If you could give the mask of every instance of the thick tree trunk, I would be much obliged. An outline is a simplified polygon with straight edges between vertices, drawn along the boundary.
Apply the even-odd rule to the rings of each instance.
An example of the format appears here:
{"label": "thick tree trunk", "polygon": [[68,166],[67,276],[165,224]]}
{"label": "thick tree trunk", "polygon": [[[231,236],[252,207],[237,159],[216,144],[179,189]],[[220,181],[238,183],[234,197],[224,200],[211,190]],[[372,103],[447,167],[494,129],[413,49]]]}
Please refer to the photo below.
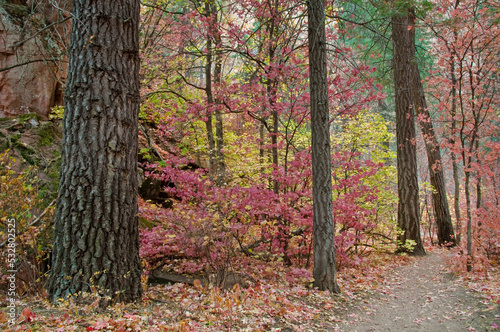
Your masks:
{"label": "thick tree trunk", "polygon": [[[413,88],[414,104],[422,133],[427,153],[430,181],[433,188],[432,193],[432,202],[437,229],[438,241],[439,245],[455,245],[455,240],[453,226],[451,220],[445,184],[441,157],[440,146],[433,126],[432,119],[428,110],[424,91],[416,59],[412,61],[413,81]],[[409,31],[412,45],[415,50],[415,14],[413,9],[410,10],[409,23],[413,28]]]}
{"label": "thick tree trunk", "polygon": [[47,287],[49,299],[53,302],[71,295],[77,296],[81,292],[91,292],[95,288],[99,294],[111,298],[102,302],[141,300],[141,292],[137,208],[137,135],[137,127],[140,97],[139,92],[139,1],[111,0],[90,1],[86,0],[75,0],[73,11],[74,16],[69,53],[69,73],[66,85],[61,174],[55,217],[54,239],[52,265]]}
{"label": "thick tree trunk", "polygon": [[314,266],[313,270],[314,286],[322,290],[329,290],[333,292],[340,292],[336,277],[336,270],[334,236],[335,231],[332,210],[332,192],[329,113],[326,55],[326,41],[324,4],[323,0],[308,0],[309,69],[310,77],[310,95],[311,117],[312,147],[313,189],[313,225],[314,247]]}
{"label": "thick tree trunk", "polygon": [[[397,14],[392,17],[393,65],[395,94],[396,116],[397,151],[398,191],[398,225],[402,232],[399,237],[400,244],[399,251],[407,251],[416,255],[425,255],[425,251],[422,243],[420,231],[419,198],[419,193],[417,172],[416,141],[414,111],[412,88],[413,76],[411,63],[414,57],[414,50],[408,30],[409,26],[408,11],[405,15]],[[415,240],[415,245],[410,251],[404,246],[407,240]]]}

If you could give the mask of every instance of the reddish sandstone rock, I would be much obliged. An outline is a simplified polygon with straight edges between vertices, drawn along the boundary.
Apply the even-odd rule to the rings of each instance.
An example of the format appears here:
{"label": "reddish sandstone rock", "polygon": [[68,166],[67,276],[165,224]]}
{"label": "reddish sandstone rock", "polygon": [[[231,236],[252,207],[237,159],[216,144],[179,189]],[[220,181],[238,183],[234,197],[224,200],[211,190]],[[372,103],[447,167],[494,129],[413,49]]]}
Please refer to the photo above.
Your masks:
{"label": "reddish sandstone rock", "polygon": [[51,107],[62,104],[62,97],[61,88],[65,76],[66,66],[63,57],[68,40],[70,26],[69,11],[70,0],[61,0],[51,3],[47,0],[32,3],[28,1],[9,1],[0,5],[0,118],[14,116],[27,113],[36,113],[46,120]]}

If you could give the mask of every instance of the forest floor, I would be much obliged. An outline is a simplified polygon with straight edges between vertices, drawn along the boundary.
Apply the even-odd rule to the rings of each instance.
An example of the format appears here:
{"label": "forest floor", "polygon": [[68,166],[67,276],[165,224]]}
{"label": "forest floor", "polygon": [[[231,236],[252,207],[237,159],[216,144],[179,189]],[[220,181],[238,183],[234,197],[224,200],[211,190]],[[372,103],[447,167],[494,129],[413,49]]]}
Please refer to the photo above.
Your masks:
{"label": "forest floor", "polygon": [[[345,268],[337,275],[343,292],[335,295],[309,288],[310,277],[290,277],[301,272],[278,265],[249,266],[247,271],[257,282],[246,289],[236,286],[226,292],[210,286],[180,284],[166,285],[149,285],[145,291],[142,302],[128,305],[120,304],[103,309],[98,307],[99,299],[91,299],[84,304],[66,300],[58,306],[50,305],[43,295],[25,296],[16,302],[18,316],[15,327],[8,324],[7,308],[0,308],[0,330],[5,331],[116,331],[120,332],[129,331],[280,331],[284,332],[317,331],[424,331],[428,332],[455,331],[500,331],[500,276],[495,268],[479,277],[477,273],[460,277],[447,270],[457,259],[456,253],[435,249],[423,257],[413,257],[394,255],[372,255],[365,262],[354,268]],[[2,297],[0,303],[6,303]]]}
{"label": "forest floor", "polygon": [[445,260],[450,258],[450,254],[439,251],[421,257],[415,258],[410,264],[393,270],[384,278],[382,290],[368,295],[363,299],[344,308],[345,314],[338,316],[343,318],[339,326],[341,331],[365,332],[372,331],[437,331],[489,331],[500,330],[500,306],[491,303],[476,292],[464,287],[464,282],[447,271]]}

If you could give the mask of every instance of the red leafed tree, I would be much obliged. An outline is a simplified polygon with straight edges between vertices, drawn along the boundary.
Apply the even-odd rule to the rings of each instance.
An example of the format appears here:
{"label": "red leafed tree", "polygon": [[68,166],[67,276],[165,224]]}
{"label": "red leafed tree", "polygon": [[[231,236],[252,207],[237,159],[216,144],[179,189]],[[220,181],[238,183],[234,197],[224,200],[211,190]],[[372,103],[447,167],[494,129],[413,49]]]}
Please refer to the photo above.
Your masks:
{"label": "red leafed tree", "polygon": [[[491,174],[490,163],[485,162],[488,158],[488,146],[492,147],[498,135],[498,124],[495,110],[498,106],[495,96],[498,86],[497,72],[498,64],[498,53],[500,52],[499,37],[500,28],[498,24],[499,14],[492,2],[484,1],[468,0],[464,1],[439,1],[433,14],[429,19],[429,24],[436,37],[435,49],[438,60],[434,78],[430,80],[430,85],[436,86],[434,96],[439,102],[439,108],[444,120],[452,125],[446,128],[447,144],[455,164],[454,173],[456,178],[455,185],[457,190],[459,174],[458,165],[460,161],[464,175],[465,215],[467,238],[467,270],[472,271],[474,249],[473,233],[475,227],[478,235],[483,222],[474,216],[482,210],[483,192],[484,187],[494,191],[495,184],[484,182],[495,180],[486,174]],[[448,89],[445,94],[442,89]]]}
{"label": "red leafed tree", "polygon": [[[417,56],[415,52],[415,59],[412,63],[413,78],[412,87],[416,117],[420,126],[424,140],[428,163],[429,174],[432,190],[431,194],[435,220],[437,227],[438,245],[453,245],[456,243],[448,202],[445,181],[443,163],[441,155],[441,147],[433,124],[433,120],[428,109],[427,103],[418,65]],[[415,48],[416,20],[415,9],[411,8],[409,12],[409,31],[411,44]]]}

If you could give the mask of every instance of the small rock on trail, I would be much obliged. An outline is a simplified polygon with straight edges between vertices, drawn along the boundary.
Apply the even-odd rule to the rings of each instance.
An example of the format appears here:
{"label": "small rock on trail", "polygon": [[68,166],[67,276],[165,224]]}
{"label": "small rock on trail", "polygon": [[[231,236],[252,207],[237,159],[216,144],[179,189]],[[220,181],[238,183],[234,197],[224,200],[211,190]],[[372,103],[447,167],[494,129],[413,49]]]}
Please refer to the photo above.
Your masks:
{"label": "small rock on trail", "polygon": [[373,297],[367,298],[346,309],[347,319],[339,325],[341,331],[354,331],[358,332],[379,331],[397,332],[404,331],[427,331],[431,332],[452,331],[500,331],[500,310],[499,306],[486,305],[481,297],[465,288],[446,271],[444,260],[445,253],[432,253],[423,257],[417,258],[410,265],[396,269],[388,275],[379,293]]}

